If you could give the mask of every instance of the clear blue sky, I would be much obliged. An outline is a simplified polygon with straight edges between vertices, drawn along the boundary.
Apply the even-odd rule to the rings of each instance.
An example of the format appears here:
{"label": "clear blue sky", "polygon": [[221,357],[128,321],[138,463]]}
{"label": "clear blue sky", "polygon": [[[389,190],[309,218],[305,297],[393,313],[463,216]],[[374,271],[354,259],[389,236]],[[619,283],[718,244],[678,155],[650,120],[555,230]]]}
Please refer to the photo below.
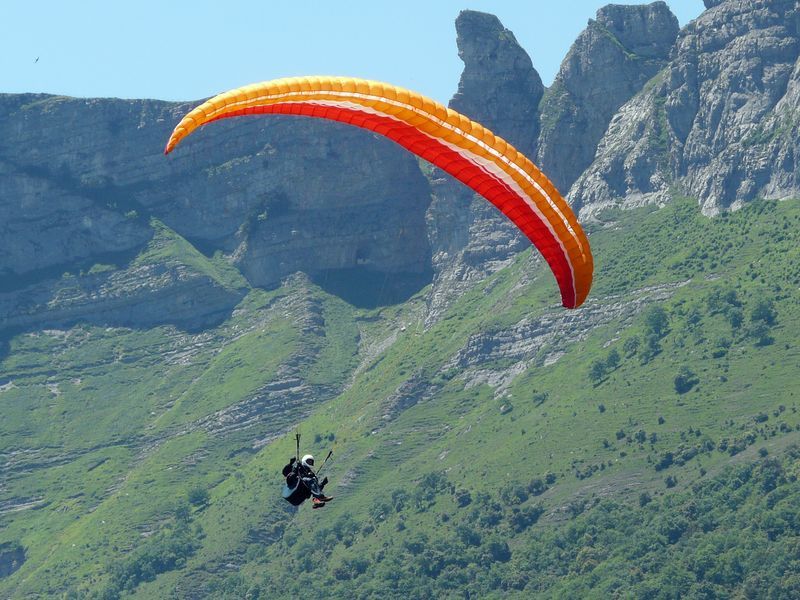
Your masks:
{"label": "clear blue sky", "polygon": [[[377,79],[408,87],[446,103],[455,91],[463,65],[457,55],[454,22],[460,10],[468,8],[496,14],[531,57],[545,84],[549,86],[568,48],[598,8],[607,3],[601,0],[404,0],[393,2],[353,0],[334,2],[255,0],[196,1],[162,0],[3,0],[0,24],[0,92],[43,92],[79,96],[197,100],[240,85],[284,76],[320,74],[346,75]],[[666,0],[682,26],[703,12],[703,0]]]}

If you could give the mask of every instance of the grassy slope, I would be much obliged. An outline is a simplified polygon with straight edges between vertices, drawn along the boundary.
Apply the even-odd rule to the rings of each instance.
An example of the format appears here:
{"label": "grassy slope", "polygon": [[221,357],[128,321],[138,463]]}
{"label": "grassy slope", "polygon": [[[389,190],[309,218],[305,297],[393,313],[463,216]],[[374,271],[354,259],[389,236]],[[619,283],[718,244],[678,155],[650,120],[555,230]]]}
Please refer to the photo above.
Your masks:
{"label": "grassy slope", "polygon": [[[291,305],[281,309],[281,302],[294,295],[307,296],[303,283],[272,292],[253,291],[242,301],[232,318],[214,330],[193,334],[167,327],[139,330],[83,326],[66,331],[47,331],[21,335],[12,340],[9,355],[1,362],[0,420],[4,474],[0,490],[2,541],[20,541],[26,550],[26,564],[12,579],[0,582],[5,591],[29,590],[49,595],[80,581],[89,588],[107,565],[106,557],[129,551],[159,528],[190,488],[214,486],[250,457],[254,438],[273,435],[288,425],[285,421],[217,439],[195,425],[202,417],[247,398],[274,378],[280,366],[302,351],[319,354],[320,373],[346,373],[356,350],[356,330],[351,318],[336,318],[336,366],[327,340],[312,340],[295,326],[296,315]],[[241,276],[207,259],[163,226],[146,253],[137,259],[137,264],[165,261],[202,272],[224,286],[241,287]],[[329,309],[338,316],[342,303],[325,297],[324,317]],[[302,367],[313,371],[315,363]]]}
{"label": "grassy slope", "polygon": [[[310,449],[321,454],[334,432],[337,458],[330,470],[337,500],[323,511],[289,511],[276,495],[280,466],[293,451],[291,439],[279,439],[256,454],[241,451],[252,437],[213,438],[201,430],[170,436],[197,418],[244,398],[272,378],[280,364],[308,340],[287,320],[271,318],[270,305],[293,290],[250,294],[230,322],[197,338],[167,328],[139,331],[83,328],[16,338],[1,373],[16,386],[1,393],[4,452],[36,447],[43,455],[70,459],[33,473],[13,472],[1,499],[40,501],[42,508],[4,513],[2,541],[21,541],[29,553],[24,568],[0,584],[2,592],[51,593],[63,589],[98,590],[109,581],[107,568],[119,568],[133,549],[147,547],[152,532],[179,530],[172,513],[191,487],[210,489],[209,504],[191,510],[188,520],[203,531],[188,562],[134,589],[143,598],[217,587],[235,563],[245,579],[275,593],[288,591],[284,574],[310,567],[340,595],[369,590],[380,582],[358,572],[363,561],[380,577],[381,555],[425,532],[435,540],[448,540],[457,524],[470,523],[470,509],[497,500],[501,490],[553,472],[557,481],[544,495],[528,498],[513,508],[544,507],[541,523],[520,534],[498,525],[513,554],[526,546],[539,528],[550,528],[605,495],[634,498],[646,490],[654,496],[670,494],[754,451],[755,444],[732,458],[728,451],[706,451],[659,472],[653,467],[667,452],[686,457],[706,438],[717,446],[753,437],[777,451],[798,435],[779,431],[779,423],[798,424],[793,386],[799,359],[797,352],[800,212],[797,202],[763,203],[713,221],[703,218],[689,200],[665,208],[609,216],[609,224],[591,234],[598,269],[592,299],[603,305],[647,286],[683,283],[664,304],[670,323],[657,355],[646,360],[641,349],[629,357],[622,347],[628,338],[644,339],[645,317],[602,325],[588,339],[563,347],[567,354],[548,367],[535,360],[501,399],[487,386],[466,387],[459,375],[444,366],[476,332],[502,330],[525,318],[558,311],[548,305],[556,295],[554,283],[537,271],[541,284],[518,286],[531,264],[528,253],[460,300],[441,322],[426,332],[412,320],[416,303],[363,314],[309,287],[324,307],[327,333],[304,377],[313,383],[343,383],[355,365],[356,321],[361,322],[362,337],[399,335],[391,348],[369,359],[344,393],[320,407],[302,426]],[[409,377],[435,385],[433,396],[386,420],[386,399]],[[774,301],[778,322],[768,330],[773,343],[757,346],[748,334],[750,311],[764,298]],[[719,289],[735,290],[745,322],[735,330],[729,323],[730,306],[716,311],[707,299]],[[616,348],[624,359],[596,385],[588,379],[589,367]],[[680,366],[690,367],[699,381],[689,393],[676,394],[673,383]],[[469,509],[457,510],[454,491],[468,491],[474,500]],[[194,347],[191,358],[164,364],[163,355]],[[664,476],[675,475],[678,484],[667,491]],[[148,435],[165,441],[148,447]],[[49,355],[59,356],[51,369]],[[753,421],[762,412],[768,421]]]}
{"label": "grassy slope", "polygon": [[[396,545],[424,531],[445,539],[454,526],[443,524],[448,514],[458,513],[452,493],[438,493],[432,506],[423,512],[391,509],[396,490],[412,495],[426,472],[445,473],[450,486],[497,497],[508,481],[527,482],[550,471],[558,483],[539,498],[530,498],[521,506],[544,503],[543,528],[605,495],[636,499],[644,490],[655,496],[677,492],[743,456],[753,457],[753,447],[732,458],[729,451],[700,452],[680,466],[658,471],[653,466],[666,453],[687,457],[706,438],[718,446],[752,435],[773,452],[798,439],[796,432],[780,433],[779,422],[796,429],[798,422],[793,384],[798,365],[797,235],[800,212],[796,203],[765,203],[718,220],[707,221],[688,200],[659,211],[617,215],[618,223],[592,235],[598,266],[595,296],[599,301],[643,287],[684,283],[664,305],[670,316],[669,330],[660,342],[661,352],[644,364],[640,353],[626,358],[597,386],[588,381],[589,364],[622,347],[626,339],[644,334],[644,317],[622,329],[617,322],[601,328],[553,365],[533,367],[517,379],[510,392],[514,410],[501,415],[500,403],[486,386],[466,389],[458,377],[446,380],[434,401],[422,402],[384,426],[382,401],[413,372],[434,381],[442,366],[473,332],[500,329],[526,316],[531,306],[543,306],[554,291],[550,284],[519,289],[514,285],[529,262],[524,258],[461,300],[441,323],[423,334],[413,327],[357,379],[353,386],[304,425],[312,431],[328,430],[335,424],[342,454],[330,472],[349,484],[337,490],[337,501],[320,514],[304,508],[286,525],[286,507],[270,495],[280,480],[264,481],[292,451],[287,440],[270,449],[238,485],[251,494],[236,494],[228,488],[200,519],[208,536],[185,578],[174,573],[140,589],[142,597],[176,589],[199,589],[220,579],[219,572],[209,577],[203,566],[233,555],[248,565],[242,571],[274,593],[287,593],[285,574],[311,567],[332,589],[345,596],[358,590],[368,594],[375,579],[341,576],[342,566],[366,560],[375,567],[382,548]],[[746,319],[758,299],[771,298],[779,311],[771,345],[757,346],[746,333],[748,322],[734,331],[724,315],[710,311],[708,298],[720,289],[735,289]],[[683,396],[674,390],[674,377],[682,365],[691,366],[700,383]],[[266,554],[253,542],[252,530],[270,531],[269,540],[280,537],[286,526],[287,532]],[[524,547],[530,536],[509,534],[512,549]],[[655,443],[637,443],[635,436],[641,429]],[[668,492],[663,480],[671,474],[678,483]],[[548,393],[545,404],[536,406],[534,393]],[[757,424],[753,418],[762,413],[769,416],[767,424]],[[251,538],[236,533],[250,528]],[[321,548],[311,541],[319,535]]]}

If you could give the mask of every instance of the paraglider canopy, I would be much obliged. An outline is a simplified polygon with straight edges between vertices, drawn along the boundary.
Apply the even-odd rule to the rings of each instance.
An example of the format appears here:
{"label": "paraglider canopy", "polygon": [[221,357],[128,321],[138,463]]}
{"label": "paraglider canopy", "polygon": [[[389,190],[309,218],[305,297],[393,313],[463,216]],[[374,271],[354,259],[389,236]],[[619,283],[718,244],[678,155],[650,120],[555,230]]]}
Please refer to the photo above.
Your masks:
{"label": "paraglider canopy", "polygon": [[481,125],[461,114],[417,93],[385,83],[354,78],[318,76],[280,79],[246,86],[223,93],[205,102],[187,114],[175,128],[165,148],[165,154],[170,153],[180,141],[201,125],[229,117],[264,114],[303,115],[342,122],[379,133],[452,175],[491,202],[513,222],[534,244],[548,263],[559,285],[563,307],[576,308],[584,302],[592,285],[593,260],[588,240],[569,206],[545,175],[525,156],[510,144]]}

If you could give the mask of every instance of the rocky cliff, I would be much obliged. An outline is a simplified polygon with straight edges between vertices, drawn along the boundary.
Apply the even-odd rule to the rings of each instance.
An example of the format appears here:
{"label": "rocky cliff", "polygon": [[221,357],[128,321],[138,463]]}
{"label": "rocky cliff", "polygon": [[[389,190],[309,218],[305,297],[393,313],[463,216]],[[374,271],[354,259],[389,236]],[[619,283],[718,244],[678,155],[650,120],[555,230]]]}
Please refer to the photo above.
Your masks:
{"label": "rocky cliff", "polygon": [[[525,152],[534,155],[539,131],[538,107],[544,91],[541,80],[528,55],[519,45],[514,36],[494,15],[473,11],[462,11],[456,20],[458,54],[465,66],[457,90],[449,106],[478,121]],[[440,171],[434,170],[431,177],[432,201],[427,217],[435,274],[430,300],[429,323],[433,322],[448,304],[476,282],[507,263],[514,255],[527,246],[527,242],[514,226],[481,197]]]}
{"label": "rocky cliff", "polygon": [[[191,105],[144,100],[77,99],[37,95],[0,95],[0,328],[45,326],[50,314],[77,321],[89,314],[116,324],[204,323],[232,309],[247,286],[274,286],[291,273],[303,270],[325,284],[343,273],[380,282],[410,276],[410,291],[418,289],[435,275],[429,303],[433,320],[440,305],[503,265],[529,244],[494,208],[448,176],[429,169],[385,139],[342,125],[290,117],[233,120],[212,125],[165,159],[160,153],[170,129]],[[681,30],[664,2],[633,6],[610,5],[600,9],[570,49],[551,89],[545,90],[529,56],[494,15],[465,10],[456,19],[457,46],[465,67],[451,105],[533,155],[585,218],[608,206],[667,201],[676,190],[698,198],[709,215],[757,197],[782,198],[798,194],[798,107],[800,103],[799,8],[794,0],[706,1],[707,12]],[[143,271],[133,262],[152,243],[154,218],[211,259],[220,259],[235,267],[247,280],[231,286],[176,258],[169,276],[153,277],[166,309],[151,315],[135,307],[144,288],[134,283]],[[181,301],[190,280],[193,292],[216,300],[205,314]]]}
{"label": "rocky cliff", "polygon": [[623,106],[614,117],[600,144],[593,164],[570,190],[570,199],[588,215],[610,205],[668,201],[671,191],[680,191],[699,200],[708,215],[759,197],[780,198],[795,196],[800,192],[798,181],[798,124],[797,119],[800,42],[798,28],[800,9],[794,0],[730,0],[705,3],[710,8],[681,31],[666,68],[650,81],[643,91]]}
{"label": "rocky cliff", "polygon": [[538,106],[544,92],[544,86],[528,55],[518,44],[512,32],[505,28],[496,16],[475,11],[466,10],[461,12],[456,20],[457,43],[459,56],[465,64],[459,83],[458,90],[449,104],[452,108],[489,127],[526,154],[534,155],[538,129]]}
{"label": "rocky cliff", "polygon": [[678,21],[664,2],[655,2],[649,5],[633,6],[609,5],[600,9],[570,49],[542,106],[542,129],[537,162],[564,193],[593,160],[597,145],[620,106],[641,90],[643,84],[664,67],[679,30]]}
{"label": "rocky cliff", "polygon": [[[190,105],[141,100],[80,99],[35,95],[1,95],[0,100],[0,294],[0,329],[35,322],[34,313],[46,321],[47,312],[20,307],[47,306],[59,311],[63,275],[68,272],[95,303],[109,299],[113,323],[139,312],[119,307],[119,297],[107,297],[97,276],[82,276],[99,267],[125,270],[153,237],[150,219],[158,219],[206,254],[222,253],[256,286],[276,285],[281,278],[299,270],[313,273],[347,268],[384,273],[426,273],[430,263],[424,220],[431,192],[416,160],[385,139],[346,126],[289,117],[238,120],[213,126],[166,159],[161,153],[167,134]],[[179,303],[185,277],[157,278],[159,291]],[[153,314],[151,318],[132,318],[130,324],[145,324],[164,319]],[[230,309],[240,296],[212,295],[227,298]]]}
{"label": "rocky cliff", "polygon": [[[450,106],[479,121],[535,158],[563,193],[592,161],[596,147],[617,108],[641,90],[645,82],[664,66],[678,32],[678,21],[662,1],[645,6],[625,6],[611,5],[601,9],[572,46],[552,87],[545,92],[531,59],[494,15],[464,10],[456,20],[457,44],[464,67],[458,90]],[[451,299],[480,279],[502,267],[517,253],[529,246],[529,242],[504,218],[488,204],[445,176],[439,175],[432,180],[433,200],[428,215],[436,274],[430,304],[432,322]]]}

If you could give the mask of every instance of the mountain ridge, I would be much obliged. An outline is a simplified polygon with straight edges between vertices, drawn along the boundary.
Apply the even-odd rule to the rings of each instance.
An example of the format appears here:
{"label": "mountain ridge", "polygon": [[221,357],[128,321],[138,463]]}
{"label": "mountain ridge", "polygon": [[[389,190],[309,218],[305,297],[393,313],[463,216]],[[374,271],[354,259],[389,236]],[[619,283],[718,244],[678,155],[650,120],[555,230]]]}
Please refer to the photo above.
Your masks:
{"label": "mountain ridge", "polygon": [[[560,172],[590,237],[596,258],[596,284],[584,308],[567,312],[558,305],[555,283],[530,245],[485,202],[452,180],[382,140],[344,127],[289,120],[256,119],[214,124],[178,158],[161,157],[162,139],[189,104],[61,98],[32,95],[1,96],[0,157],[0,282],[0,593],[13,597],[267,597],[312,591],[335,597],[485,595],[606,597],[620,593],[678,597],[795,590],[799,502],[796,462],[800,431],[796,393],[800,216],[796,199],[764,201],[772,184],[793,195],[795,129],[780,116],[796,101],[796,9],[781,0],[707,2],[708,11],[679,32],[665,4],[603,8],[574,44],[554,86],[545,90],[528,56],[497,17],[468,10],[456,19],[457,43],[466,68],[453,103],[543,159],[568,163]],[[295,450],[290,433],[299,425],[305,449],[319,455],[336,449],[328,471],[336,499],[322,510],[292,509],[278,497],[280,467]],[[590,71],[599,64],[626,74],[626,85],[606,88],[602,110],[592,111]],[[753,35],[769,50],[762,63],[775,77],[753,78]],[[553,124],[560,123],[590,149],[579,160]],[[717,110],[731,119],[724,128],[703,117]],[[715,86],[740,95],[730,105]],[[702,77],[713,93],[694,96]],[[724,141],[747,129],[748,138]]]}

